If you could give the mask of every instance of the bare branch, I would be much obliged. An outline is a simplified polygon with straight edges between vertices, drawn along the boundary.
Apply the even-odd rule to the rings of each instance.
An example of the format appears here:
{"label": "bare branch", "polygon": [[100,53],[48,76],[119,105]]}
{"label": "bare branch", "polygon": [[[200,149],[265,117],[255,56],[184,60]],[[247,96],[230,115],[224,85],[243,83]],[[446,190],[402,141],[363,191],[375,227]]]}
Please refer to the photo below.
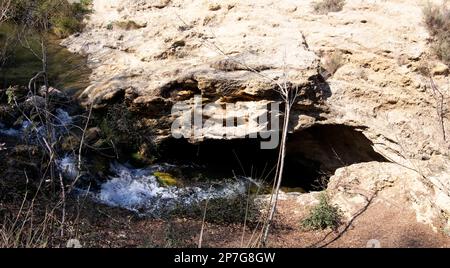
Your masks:
{"label": "bare branch", "polygon": [[10,15],[11,1],[12,0],[2,0],[0,3],[0,23],[8,19]]}
{"label": "bare branch", "polygon": [[444,95],[439,89],[435,83],[431,75],[431,73],[429,77],[430,81],[430,85],[433,93],[433,95],[436,101],[436,109],[437,115],[439,119],[439,124],[441,129],[444,142],[447,141],[446,135],[445,124],[445,99]]}

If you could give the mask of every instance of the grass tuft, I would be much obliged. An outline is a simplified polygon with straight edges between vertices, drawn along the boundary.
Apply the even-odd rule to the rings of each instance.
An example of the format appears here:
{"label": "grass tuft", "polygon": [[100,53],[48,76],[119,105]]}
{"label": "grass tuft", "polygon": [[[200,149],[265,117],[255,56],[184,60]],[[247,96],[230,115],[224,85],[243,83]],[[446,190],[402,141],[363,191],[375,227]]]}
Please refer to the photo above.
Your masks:
{"label": "grass tuft", "polygon": [[326,14],[330,12],[337,12],[342,11],[343,8],[345,4],[345,0],[321,0],[323,1],[314,2],[313,5],[314,12],[318,14]]}
{"label": "grass tuft", "polygon": [[432,48],[434,52],[438,57],[441,60],[446,64],[450,64],[450,10],[447,6],[443,5],[435,5],[430,3],[423,9],[424,21],[425,25],[433,40]]}

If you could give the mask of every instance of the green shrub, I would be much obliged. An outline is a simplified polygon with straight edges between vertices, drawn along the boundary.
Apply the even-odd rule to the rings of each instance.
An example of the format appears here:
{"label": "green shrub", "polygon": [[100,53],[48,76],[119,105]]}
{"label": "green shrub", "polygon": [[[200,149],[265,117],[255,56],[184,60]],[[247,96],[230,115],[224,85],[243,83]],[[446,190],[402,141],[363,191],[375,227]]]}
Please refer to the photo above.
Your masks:
{"label": "green shrub", "polygon": [[82,20],[85,15],[90,12],[91,0],[82,0],[76,3],[71,3],[66,0],[36,0],[32,1],[26,0],[13,0],[10,19],[19,22],[25,26],[40,31],[51,31],[60,37],[65,37],[80,30],[82,26]]}
{"label": "green shrub", "polygon": [[12,87],[10,87],[6,90],[7,100],[8,105],[13,106],[14,104],[15,95],[14,88]]}
{"label": "green shrub", "polygon": [[60,38],[64,38],[72,34],[81,30],[81,24],[76,18],[70,17],[59,17],[53,20],[53,33],[59,37]]}
{"label": "green shrub", "polygon": [[321,193],[319,197],[319,204],[312,208],[308,217],[301,222],[302,227],[309,230],[322,230],[328,228],[336,229],[340,225],[342,216],[339,208],[331,204],[329,198],[326,193]]}
{"label": "green shrub", "polygon": [[138,129],[135,124],[136,119],[124,103],[117,103],[109,106],[107,108],[106,114],[103,118],[99,125],[103,138],[105,138],[109,141],[111,141],[115,144],[121,143],[136,147],[141,142]]}
{"label": "green shrub", "polygon": [[315,13],[320,14],[326,14],[330,12],[338,12],[342,10],[345,4],[345,0],[321,0],[321,1],[313,3],[313,8]]}
{"label": "green shrub", "polygon": [[433,39],[433,43],[432,47],[435,53],[438,57],[442,61],[447,64],[450,64],[450,12],[449,8],[444,5],[440,6],[431,4],[429,4],[423,9],[424,21],[426,27]]}
{"label": "green shrub", "polygon": [[77,3],[73,3],[72,6],[75,14],[82,15],[84,15],[90,13],[91,11],[92,0],[79,0],[81,1]]}

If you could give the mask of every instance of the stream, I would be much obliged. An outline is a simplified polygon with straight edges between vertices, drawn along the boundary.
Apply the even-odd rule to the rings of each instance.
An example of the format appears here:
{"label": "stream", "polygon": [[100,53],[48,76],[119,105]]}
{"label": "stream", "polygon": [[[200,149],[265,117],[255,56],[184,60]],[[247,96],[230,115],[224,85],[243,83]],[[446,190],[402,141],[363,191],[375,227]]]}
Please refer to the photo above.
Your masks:
{"label": "stream", "polygon": [[[130,165],[116,162],[111,162],[110,167],[111,175],[108,176],[108,180],[100,185],[99,189],[87,192],[85,189],[78,189],[79,194],[84,194],[88,195],[98,202],[111,206],[123,208],[135,212],[139,215],[144,216],[153,216],[158,217],[167,215],[176,209],[183,208],[188,208],[198,205],[203,201],[217,199],[230,199],[247,194],[248,188],[259,184],[250,178],[239,176],[232,179],[215,180],[194,183],[187,180],[182,181],[183,186],[168,186],[159,180],[159,174],[170,174],[165,172],[178,167],[165,163],[151,165],[143,168],[137,168]],[[73,158],[68,156],[58,161],[58,165],[67,178],[75,178],[78,172],[76,166],[77,161]]]}
{"label": "stream", "polygon": [[[217,179],[210,179],[192,180],[183,175],[179,178],[174,175],[174,170],[187,170],[191,173],[200,169],[204,170],[207,168],[194,165],[178,165],[162,163],[141,167],[136,167],[128,163],[123,163],[113,160],[110,164],[107,180],[99,181],[98,178],[82,176],[80,182],[85,182],[76,187],[76,194],[88,196],[97,202],[111,206],[123,208],[137,213],[138,215],[160,217],[182,207],[187,208],[197,205],[206,200],[219,199],[230,199],[247,194],[249,187],[260,186],[260,184],[249,177],[239,176]],[[46,130],[42,125],[34,125],[28,121],[24,121],[19,127],[8,127],[0,122],[0,142],[3,136],[18,139],[30,144],[39,143],[39,139],[45,136]],[[84,173],[78,171],[78,155],[70,154],[57,159],[56,164],[58,169],[69,183],[77,179],[79,175]],[[56,116],[54,120],[55,132],[59,135],[64,135],[73,122],[72,118],[64,109],[57,109]],[[163,179],[165,177],[175,181],[177,185],[167,185]],[[94,181],[99,187],[89,187]]]}
{"label": "stream", "polygon": [[[0,46],[2,50],[6,42],[10,43],[7,49],[9,56],[0,70],[0,88],[5,88],[15,85],[27,85],[29,81],[41,68],[42,62],[29,50],[20,44],[27,41],[34,51],[39,51],[39,46],[36,35],[32,34],[24,40],[20,41],[16,40],[9,40],[8,37],[16,35],[17,28],[11,24],[3,22],[0,26]],[[48,65],[49,81],[52,87],[62,89],[70,95],[74,95],[85,88],[89,85],[89,78],[91,71],[87,66],[87,58],[78,54],[72,53],[60,45],[60,40],[53,35],[48,34]]]}

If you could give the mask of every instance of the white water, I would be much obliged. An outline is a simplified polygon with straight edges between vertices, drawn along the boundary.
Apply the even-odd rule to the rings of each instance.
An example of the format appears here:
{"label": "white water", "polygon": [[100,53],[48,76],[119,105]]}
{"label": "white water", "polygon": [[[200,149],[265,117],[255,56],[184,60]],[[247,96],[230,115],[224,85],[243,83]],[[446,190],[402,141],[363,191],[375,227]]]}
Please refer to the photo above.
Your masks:
{"label": "white water", "polygon": [[[4,124],[0,122],[0,135],[19,138],[33,140],[44,136],[46,131],[45,127],[37,123],[33,126],[32,122],[28,121],[29,120],[24,120],[19,128],[7,128]],[[72,117],[65,111],[63,109],[57,108],[54,120],[54,124],[56,127],[56,131],[60,134],[66,130],[66,129],[73,121]]]}
{"label": "white water", "polygon": [[73,120],[69,113],[62,109],[58,108],[57,110],[56,108],[56,121],[57,126],[64,127],[66,127],[72,124]]}
{"label": "white water", "polygon": [[169,187],[161,185],[153,174],[162,168],[158,165],[143,169],[134,169],[126,167],[122,165],[116,165],[112,167],[116,173],[110,180],[102,185],[100,191],[96,196],[99,201],[105,204],[112,206],[120,207],[144,214],[159,215],[181,206],[190,206],[202,201],[209,199],[224,198],[232,198],[238,195],[245,193],[248,182],[246,179],[222,181],[221,183],[205,185],[201,187],[179,187],[173,186]]}
{"label": "white water", "polygon": [[62,158],[57,160],[56,159],[56,164],[59,170],[61,171],[65,178],[72,180],[75,180],[78,175],[79,171],[78,173],[77,160],[72,156],[67,155]]}
{"label": "white water", "polygon": [[[230,179],[221,181],[220,183],[205,183],[201,186],[189,186],[185,187],[169,186],[162,185],[154,175],[156,171],[162,172],[175,166],[168,164],[161,164],[139,169],[117,164],[111,164],[110,170],[113,174],[106,182],[101,185],[99,191],[88,193],[92,198],[98,202],[111,206],[124,208],[138,213],[142,215],[151,215],[158,216],[169,212],[178,207],[188,207],[196,204],[202,201],[220,198],[232,198],[246,193],[247,186],[252,183],[257,183],[248,178]],[[78,174],[77,161],[73,156],[66,156],[56,162],[59,169],[67,179],[75,179]],[[86,194],[85,190],[77,189],[82,193]]]}
{"label": "white water", "polygon": [[2,135],[12,137],[19,137],[23,136],[23,133],[30,127],[31,123],[28,121],[24,121],[21,126],[21,127],[17,129],[15,128],[7,128],[4,124],[0,122],[0,135]]}

